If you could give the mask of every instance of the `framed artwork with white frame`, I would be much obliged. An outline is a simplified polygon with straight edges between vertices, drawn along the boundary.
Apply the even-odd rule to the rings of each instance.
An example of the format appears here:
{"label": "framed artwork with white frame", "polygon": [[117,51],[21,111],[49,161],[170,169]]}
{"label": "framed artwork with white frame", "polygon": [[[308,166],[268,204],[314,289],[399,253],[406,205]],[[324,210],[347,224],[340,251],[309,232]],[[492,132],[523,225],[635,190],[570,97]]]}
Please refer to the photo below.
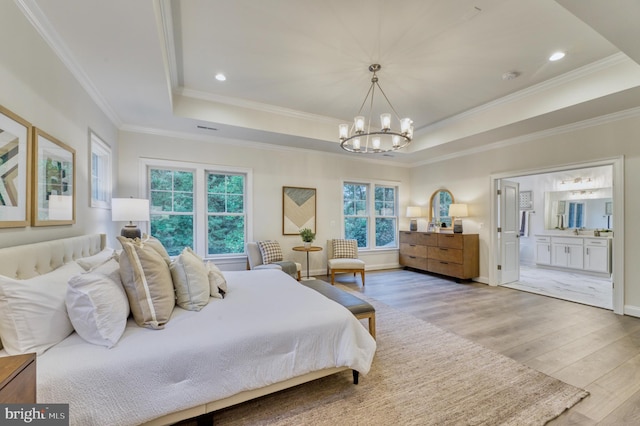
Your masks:
{"label": "framed artwork with white frame", "polygon": [[24,227],[29,226],[31,202],[31,147],[32,127],[30,123],[4,107],[0,106],[0,228]]}
{"label": "framed artwork with white frame", "polygon": [[111,208],[112,187],[112,156],[111,147],[101,138],[89,128],[90,156],[90,207],[109,209]]}
{"label": "framed artwork with white frame", "polygon": [[33,127],[33,175],[32,226],[70,225],[75,223],[75,150],[38,128]]}

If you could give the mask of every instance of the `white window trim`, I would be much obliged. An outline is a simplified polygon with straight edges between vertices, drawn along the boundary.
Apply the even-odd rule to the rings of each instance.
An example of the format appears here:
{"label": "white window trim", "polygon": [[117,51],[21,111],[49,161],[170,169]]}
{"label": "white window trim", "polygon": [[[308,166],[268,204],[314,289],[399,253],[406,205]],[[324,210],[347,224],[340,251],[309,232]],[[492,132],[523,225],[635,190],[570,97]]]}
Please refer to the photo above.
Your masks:
{"label": "white window trim", "polygon": [[[147,171],[149,167],[168,168],[195,171],[194,182],[194,217],[196,229],[206,229],[207,215],[205,211],[199,212],[199,206],[206,206],[206,192],[201,189],[206,188],[205,176],[207,171],[213,171],[223,173],[237,173],[246,175],[246,190],[245,209],[246,219],[245,223],[246,229],[246,241],[253,241],[253,218],[252,211],[253,189],[253,170],[249,168],[181,161],[146,158],[139,158],[139,194],[143,194],[144,198],[149,198],[148,186],[148,175]],[[229,258],[244,257],[244,254],[215,255],[206,255],[206,240],[207,236],[203,233],[196,232],[194,236],[194,249],[196,253],[203,254],[205,258]],[[142,231],[148,233],[150,224],[148,222],[139,225]]]}
{"label": "white window trim", "polygon": [[[368,185],[370,195],[368,196],[367,205],[369,223],[367,239],[367,247],[363,248],[358,248],[359,251],[366,252],[372,252],[397,251],[399,248],[399,222],[400,218],[398,214],[399,204],[400,181],[378,180],[355,178],[343,178],[340,182],[340,197],[341,201],[340,205],[341,217],[341,235],[345,237],[345,227],[344,202],[343,193],[345,184],[363,184]],[[394,248],[386,247],[375,247],[375,218],[378,217],[374,214],[375,210],[375,186],[388,186],[395,187],[396,191],[396,241],[398,245]]]}
{"label": "white window trim", "polygon": [[[111,208],[112,188],[112,153],[111,148],[107,143],[89,128],[89,140],[90,144],[89,161],[89,189],[90,207],[109,209]],[[106,163],[104,172],[101,177],[99,185],[106,195],[106,200],[98,200],[93,197],[94,184],[93,183],[93,157],[94,153],[101,157],[106,158]]]}

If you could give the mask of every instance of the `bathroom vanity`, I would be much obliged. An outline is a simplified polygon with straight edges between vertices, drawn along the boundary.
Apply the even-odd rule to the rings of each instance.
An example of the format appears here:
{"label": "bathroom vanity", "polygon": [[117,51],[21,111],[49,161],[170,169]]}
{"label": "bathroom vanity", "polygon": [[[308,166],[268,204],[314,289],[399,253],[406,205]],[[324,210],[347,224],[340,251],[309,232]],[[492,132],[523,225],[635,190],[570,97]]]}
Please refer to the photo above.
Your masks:
{"label": "bathroom vanity", "polygon": [[559,235],[537,234],[535,237],[536,247],[535,245],[536,265],[550,266],[572,270],[580,270],[605,274],[611,274],[611,237],[601,237],[581,235],[567,235],[563,234]]}

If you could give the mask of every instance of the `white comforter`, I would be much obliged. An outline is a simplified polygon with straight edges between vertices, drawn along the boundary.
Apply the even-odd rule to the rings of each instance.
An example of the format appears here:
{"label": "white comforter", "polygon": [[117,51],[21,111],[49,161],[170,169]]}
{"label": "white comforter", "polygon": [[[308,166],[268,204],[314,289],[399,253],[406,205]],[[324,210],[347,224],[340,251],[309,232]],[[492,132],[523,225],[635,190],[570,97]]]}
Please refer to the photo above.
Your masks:
{"label": "white comforter", "polygon": [[190,312],[177,307],[163,331],[138,327],[131,319],[121,340],[111,349],[87,343],[75,333],[37,358],[38,403],[69,403],[71,425],[136,425],[170,413],[227,397],[246,390],[254,389],[320,369],[345,366],[366,374],[369,370],[376,347],[375,341],[349,311],[316,292],[301,285],[279,270],[225,272],[229,289],[225,300],[213,299],[201,312]]}

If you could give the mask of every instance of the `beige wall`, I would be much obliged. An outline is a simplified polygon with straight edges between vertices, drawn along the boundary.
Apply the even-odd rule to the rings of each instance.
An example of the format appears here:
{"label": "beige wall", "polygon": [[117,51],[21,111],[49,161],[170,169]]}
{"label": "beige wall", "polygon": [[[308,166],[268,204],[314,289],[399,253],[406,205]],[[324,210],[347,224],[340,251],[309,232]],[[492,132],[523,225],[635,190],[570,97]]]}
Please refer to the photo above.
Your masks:
{"label": "beige wall", "polygon": [[[408,200],[410,172],[408,168],[384,165],[362,160],[361,156],[351,157],[300,150],[265,148],[239,141],[226,141],[222,139],[213,139],[209,141],[198,141],[127,132],[120,132],[120,145],[119,196],[142,195],[138,190],[140,163],[139,158],[167,159],[236,167],[250,168],[253,173],[253,240],[275,239],[280,241],[286,258],[306,264],[304,253],[294,252],[289,248],[301,244],[300,236],[282,236],[282,186],[289,186],[317,188],[317,237],[314,245],[325,246],[327,239],[341,237],[342,180],[371,180],[382,179],[395,182],[399,187],[400,212],[405,211]],[[363,253],[369,269],[396,267],[398,263],[397,251]],[[312,273],[321,273],[326,270],[326,252],[310,254]],[[402,217],[400,224],[402,229],[408,229],[408,221]]]}
{"label": "beige wall", "polygon": [[17,114],[76,150],[76,225],[0,229],[0,247],[8,246],[96,232],[112,232],[109,210],[89,208],[89,152],[88,131],[89,127],[112,147],[114,158],[114,172],[117,166],[117,130],[91,99],[86,92],[44,41],[12,1],[2,1],[0,5],[1,24],[0,28],[0,75],[0,104]]}
{"label": "beige wall", "polygon": [[636,311],[640,305],[640,265],[637,260],[640,250],[640,224],[635,220],[640,212],[640,199],[636,195],[640,189],[640,117],[634,117],[564,133],[481,153],[417,167],[412,170],[411,198],[413,203],[427,206],[430,196],[436,189],[444,187],[452,192],[457,202],[468,203],[470,217],[464,220],[465,232],[480,233],[481,257],[480,275],[485,279],[489,276],[490,224],[490,175],[495,174],[524,171],[592,161],[620,156],[624,156],[625,252],[625,307]]}

